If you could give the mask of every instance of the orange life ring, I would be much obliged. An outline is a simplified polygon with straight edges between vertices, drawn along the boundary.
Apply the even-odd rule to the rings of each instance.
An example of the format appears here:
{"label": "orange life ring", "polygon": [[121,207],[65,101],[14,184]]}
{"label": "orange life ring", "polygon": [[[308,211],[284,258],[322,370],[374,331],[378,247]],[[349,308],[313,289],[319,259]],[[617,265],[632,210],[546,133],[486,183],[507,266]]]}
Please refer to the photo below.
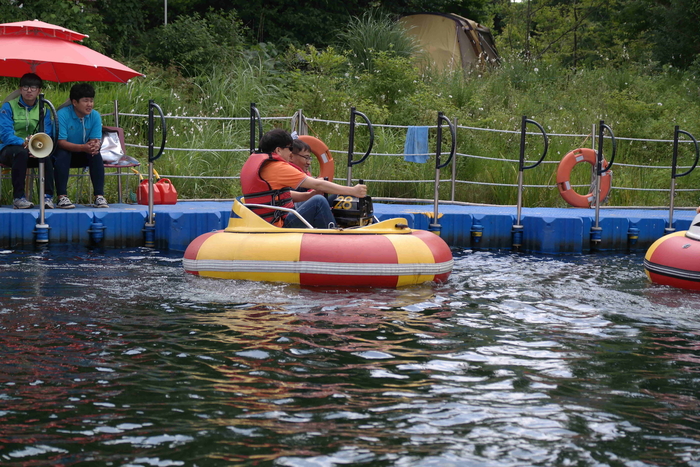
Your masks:
{"label": "orange life ring", "polygon": [[316,157],[320,166],[319,177],[323,178],[327,177],[329,181],[332,181],[334,177],[334,162],[332,154],[327,145],[319,139],[309,135],[299,135],[298,138],[310,146],[311,151]]}
{"label": "orange life ring", "polygon": [[[564,200],[572,206],[583,208],[587,208],[591,206],[595,199],[595,195],[592,191],[585,195],[578,194],[572,187],[570,181],[572,171],[575,165],[582,162],[590,163],[594,168],[597,161],[597,155],[595,150],[588,148],[579,148],[571,151],[564,156],[559,165],[557,171],[557,185],[560,193]],[[607,171],[602,174],[600,180],[600,194],[601,200],[606,200],[611,187],[611,172]],[[608,163],[604,159],[602,162],[603,168],[607,167]]]}

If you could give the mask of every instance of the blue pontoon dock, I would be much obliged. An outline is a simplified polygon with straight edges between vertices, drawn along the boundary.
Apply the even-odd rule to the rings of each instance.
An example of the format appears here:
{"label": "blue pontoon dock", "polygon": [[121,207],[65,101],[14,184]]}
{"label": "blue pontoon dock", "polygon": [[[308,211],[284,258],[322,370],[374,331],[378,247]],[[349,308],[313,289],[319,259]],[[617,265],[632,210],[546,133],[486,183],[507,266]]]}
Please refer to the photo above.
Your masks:
{"label": "blue pontoon dock", "polygon": [[[523,208],[520,223],[523,227],[520,251],[555,255],[584,253],[589,251],[614,252],[644,251],[657,239],[664,235],[668,227],[669,209],[627,208],[600,208],[599,213],[600,242],[591,242],[591,229],[595,224],[595,210],[571,208]],[[48,226],[48,245],[96,245],[106,248],[122,248],[144,246],[144,227],[148,218],[148,206],[134,204],[111,204],[107,210],[79,205],[70,210],[45,210],[45,222]],[[496,206],[447,204],[439,206],[439,220],[441,235],[451,247],[494,249],[513,249],[513,225],[516,220],[516,206]],[[154,207],[155,219],[155,249],[183,251],[194,238],[203,233],[224,228],[228,225],[232,201],[180,201],[175,205],[159,205]],[[16,210],[3,205],[0,209],[0,247],[7,249],[27,249],[36,245],[36,227],[40,209]],[[404,217],[411,228],[429,230],[430,224],[435,224],[432,204],[385,204],[374,201],[374,214],[381,220],[398,217]],[[674,211],[674,229],[687,231],[696,211],[686,208]]]}

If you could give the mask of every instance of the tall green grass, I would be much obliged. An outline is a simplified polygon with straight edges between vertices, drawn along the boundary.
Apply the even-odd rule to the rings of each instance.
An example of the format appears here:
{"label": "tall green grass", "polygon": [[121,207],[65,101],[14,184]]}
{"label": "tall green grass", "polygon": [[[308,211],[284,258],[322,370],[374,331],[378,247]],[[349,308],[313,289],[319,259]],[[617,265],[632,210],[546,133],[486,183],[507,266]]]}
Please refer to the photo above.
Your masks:
{"label": "tall green grass", "polygon": [[[109,115],[116,99],[121,114],[148,114],[148,100],[154,100],[168,116],[195,117],[235,117],[241,120],[167,119],[167,147],[186,150],[168,150],[155,164],[160,174],[172,176],[182,198],[229,198],[241,193],[236,178],[245,160],[249,143],[249,103],[255,102],[262,116],[265,131],[275,127],[290,128],[290,117],[296,109],[303,109],[305,116],[329,121],[310,121],[311,134],[324,140],[335,151],[336,177],[344,183],[347,171],[348,126],[335,121],[348,122],[351,106],[367,115],[376,126],[373,153],[366,162],[353,168],[353,177],[369,180],[434,180],[434,155],[427,164],[407,163],[401,158],[377,154],[402,154],[407,125],[436,125],[438,111],[465,127],[506,130],[514,133],[478,131],[462,127],[458,132],[457,152],[493,159],[487,160],[458,156],[456,179],[496,184],[517,184],[518,167],[514,161],[519,157],[520,123],[523,115],[542,124],[551,137],[546,163],[524,173],[525,185],[555,185],[556,162],[576,147],[591,147],[591,136],[569,137],[554,134],[589,135],[601,119],[612,128],[617,138],[672,139],[675,124],[700,138],[698,78],[692,73],[669,68],[655,72],[631,63],[625,68],[602,67],[590,70],[572,70],[505,57],[500,68],[473,71],[469,74],[441,74],[419,69],[407,58],[386,55],[371,71],[342,66],[344,52],[320,51],[307,67],[281,59],[272,68],[267,61],[223,63],[207,76],[185,78],[173,71],[143,65],[146,78],[137,78],[126,84],[96,83],[98,111]],[[667,205],[671,169],[635,168],[624,164],[670,166],[672,143],[618,139],[612,186],[663,189],[659,192],[613,189],[609,199],[610,205]],[[478,203],[514,204],[518,196],[514,187],[457,183],[455,200]],[[372,196],[432,198],[433,183],[376,183],[369,184]],[[566,206],[556,188],[527,188],[524,193],[524,206]],[[128,143],[147,146],[147,125],[143,116],[120,116]],[[70,84],[47,83],[44,93],[55,104],[66,100]],[[369,143],[367,127],[359,125],[355,139],[355,160],[362,156]],[[537,135],[527,137],[527,160],[538,159],[543,145]],[[676,206],[698,205],[698,193],[679,191]],[[678,190],[698,188],[697,171],[676,181]],[[590,171],[577,165],[572,183],[589,186]],[[688,166],[694,156],[691,144],[681,144],[679,164]],[[0,93],[10,93],[17,80],[0,80]],[[130,148],[131,155],[145,162],[148,152],[143,148]],[[441,199],[450,198],[450,183],[441,183]],[[436,151],[435,130],[430,131],[430,149]],[[451,166],[440,171],[442,180],[449,178]],[[604,152],[609,159],[612,148],[606,139]],[[449,148],[448,137],[443,138],[443,153]],[[105,124],[112,124],[111,116],[105,116]],[[212,149],[239,150],[218,153]],[[161,139],[157,128],[156,145]]]}

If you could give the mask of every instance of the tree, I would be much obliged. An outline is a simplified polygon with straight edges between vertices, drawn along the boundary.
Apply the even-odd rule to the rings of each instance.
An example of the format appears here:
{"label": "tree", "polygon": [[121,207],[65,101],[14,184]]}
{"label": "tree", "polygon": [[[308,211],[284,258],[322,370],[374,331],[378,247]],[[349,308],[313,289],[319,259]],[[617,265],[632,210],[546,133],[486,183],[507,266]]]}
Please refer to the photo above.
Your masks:
{"label": "tree", "polygon": [[650,40],[653,45],[653,57],[662,63],[667,63],[678,67],[685,68],[692,64],[700,55],[700,17],[700,4],[695,0],[677,0],[665,2],[654,2],[646,0],[646,2],[651,4],[650,14],[654,15],[654,20],[650,25],[648,31],[651,36]]}
{"label": "tree", "polygon": [[631,61],[643,63],[653,59],[660,63],[685,68],[700,56],[700,28],[696,27],[700,19],[700,3],[694,0],[660,1],[656,0],[530,0],[523,3],[500,2],[496,4],[495,11],[504,24],[498,36],[499,47],[504,51],[510,50],[536,59],[551,60],[574,68],[582,66],[597,66],[601,63],[617,64]]}

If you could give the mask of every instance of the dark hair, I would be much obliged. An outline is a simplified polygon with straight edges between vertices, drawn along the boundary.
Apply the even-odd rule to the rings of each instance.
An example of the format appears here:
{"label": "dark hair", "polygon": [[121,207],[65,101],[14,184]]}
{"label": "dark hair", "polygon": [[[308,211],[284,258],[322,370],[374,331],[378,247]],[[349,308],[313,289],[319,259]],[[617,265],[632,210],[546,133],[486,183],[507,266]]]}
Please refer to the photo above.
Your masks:
{"label": "dark hair", "polygon": [[293,140],[293,145],[292,143],[293,148],[292,150],[293,154],[298,155],[298,152],[299,153],[303,151],[311,151],[311,149],[309,145],[303,141],[297,138]]}
{"label": "dark hair", "polygon": [[20,79],[19,87],[26,86],[36,86],[42,89],[43,85],[43,81],[39,76],[34,73],[25,73]]}
{"label": "dark hair", "polygon": [[73,100],[78,101],[82,98],[88,97],[89,98],[95,98],[95,91],[92,85],[85,83],[79,83],[71,86],[69,97],[72,103]]}
{"label": "dark hair", "polygon": [[261,153],[266,153],[271,154],[278,147],[282,148],[291,146],[293,142],[291,135],[286,131],[282,129],[273,129],[264,134],[261,138],[259,144],[259,149]]}

